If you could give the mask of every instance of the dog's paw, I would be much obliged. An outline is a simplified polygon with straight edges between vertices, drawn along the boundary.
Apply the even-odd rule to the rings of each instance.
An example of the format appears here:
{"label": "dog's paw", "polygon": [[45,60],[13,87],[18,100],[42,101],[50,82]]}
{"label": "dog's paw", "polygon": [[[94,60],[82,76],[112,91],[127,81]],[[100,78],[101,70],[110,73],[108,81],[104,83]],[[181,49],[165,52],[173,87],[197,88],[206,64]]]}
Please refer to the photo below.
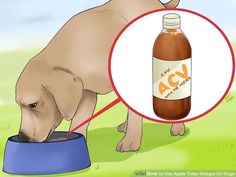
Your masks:
{"label": "dog's paw", "polygon": [[140,147],[140,141],[136,141],[131,138],[130,138],[126,136],[117,144],[116,151],[121,152],[128,152],[133,151],[131,152],[137,151]]}
{"label": "dog's paw", "polygon": [[179,136],[177,135],[183,136],[185,133],[185,127],[184,123],[176,123],[178,124],[173,124],[171,128],[170,132],[172,136]]}
{"label": "dog's paw", "polygon": [[127,121],[125,121],[125,122],[119,125],[117,129],[118,129],[118,132],[122,133],[126,133],[127,127]]}

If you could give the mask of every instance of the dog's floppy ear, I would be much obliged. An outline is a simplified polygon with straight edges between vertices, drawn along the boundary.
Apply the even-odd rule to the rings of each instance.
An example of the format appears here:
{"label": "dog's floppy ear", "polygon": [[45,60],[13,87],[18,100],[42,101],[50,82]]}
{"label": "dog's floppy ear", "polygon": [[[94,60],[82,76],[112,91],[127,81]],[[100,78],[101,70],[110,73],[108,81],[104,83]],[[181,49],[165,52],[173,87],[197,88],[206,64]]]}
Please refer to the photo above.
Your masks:
{"label": "dog's floppy ear", "polygon": [[73,74],[70,70],[63,68],[59,67],[55,67],[43,84],[43,88],[44,86],[52,95],[58,109],[61,114],[65,119],[70,120],[72,119],[76,112],[83,93],[83,85],[81,80]]}

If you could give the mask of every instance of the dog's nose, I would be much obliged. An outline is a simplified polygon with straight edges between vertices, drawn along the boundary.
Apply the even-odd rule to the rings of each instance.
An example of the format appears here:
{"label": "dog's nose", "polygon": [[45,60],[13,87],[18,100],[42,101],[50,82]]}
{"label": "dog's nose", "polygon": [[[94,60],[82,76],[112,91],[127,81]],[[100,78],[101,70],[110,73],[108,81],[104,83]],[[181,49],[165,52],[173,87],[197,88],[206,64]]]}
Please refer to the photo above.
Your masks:
{"label": "dog's nose", "polygon": [[28,142],[30,138],[23,132],[20,131],[18,135],[19,140],[22,142]]}

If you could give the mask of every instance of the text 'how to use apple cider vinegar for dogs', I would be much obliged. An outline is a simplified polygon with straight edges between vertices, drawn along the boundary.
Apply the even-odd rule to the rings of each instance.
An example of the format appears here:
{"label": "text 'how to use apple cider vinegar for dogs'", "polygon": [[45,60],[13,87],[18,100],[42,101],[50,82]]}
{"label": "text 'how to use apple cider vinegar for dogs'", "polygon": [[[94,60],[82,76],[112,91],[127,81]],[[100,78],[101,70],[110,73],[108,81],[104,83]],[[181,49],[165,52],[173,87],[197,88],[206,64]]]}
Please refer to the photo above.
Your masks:
{"label": "text 'how to use apple cider vinegar for dogs'", "polygon": [[180,29],[181,23],[181,17],[177,14],[172,13],[164,15],[163,20],[163,29],[157,38],[154,44],[153,51],[153,109],[156,115],[161,118],[168,120],[178,120],[184,118],[189,114],[191,106],[191,82],[192,78],[191,73],[191,47],[189,42],[182,30]]}

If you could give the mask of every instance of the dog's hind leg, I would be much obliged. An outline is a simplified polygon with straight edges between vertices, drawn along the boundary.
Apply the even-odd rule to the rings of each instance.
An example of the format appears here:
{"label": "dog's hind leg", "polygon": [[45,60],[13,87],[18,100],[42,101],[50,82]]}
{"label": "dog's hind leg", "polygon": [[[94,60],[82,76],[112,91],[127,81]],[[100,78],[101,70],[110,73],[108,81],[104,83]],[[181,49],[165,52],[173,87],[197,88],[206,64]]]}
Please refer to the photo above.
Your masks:
{"label": "dog's hind leg", "polygon": [[174,123],[176,124],[172,124],[172,126],[170,132],[172,136],[179,136],[177,135],[183,136],[185,133],[185,127],[184,123]]}
{"label": "dog's hind leg", "polygon": [[[87,119],[91,117],[93,115],[97,100],[97,94],[93,92],[88,91],[84,91],[83,94],[82,98],[76,113],[71,122],[70,129],[70,130],[72,129],[83,122]],[[87,131],[87,130],[89,123],[88,123],[84,125],[77,130],[75,132],[83,134],[86,139]]]}

